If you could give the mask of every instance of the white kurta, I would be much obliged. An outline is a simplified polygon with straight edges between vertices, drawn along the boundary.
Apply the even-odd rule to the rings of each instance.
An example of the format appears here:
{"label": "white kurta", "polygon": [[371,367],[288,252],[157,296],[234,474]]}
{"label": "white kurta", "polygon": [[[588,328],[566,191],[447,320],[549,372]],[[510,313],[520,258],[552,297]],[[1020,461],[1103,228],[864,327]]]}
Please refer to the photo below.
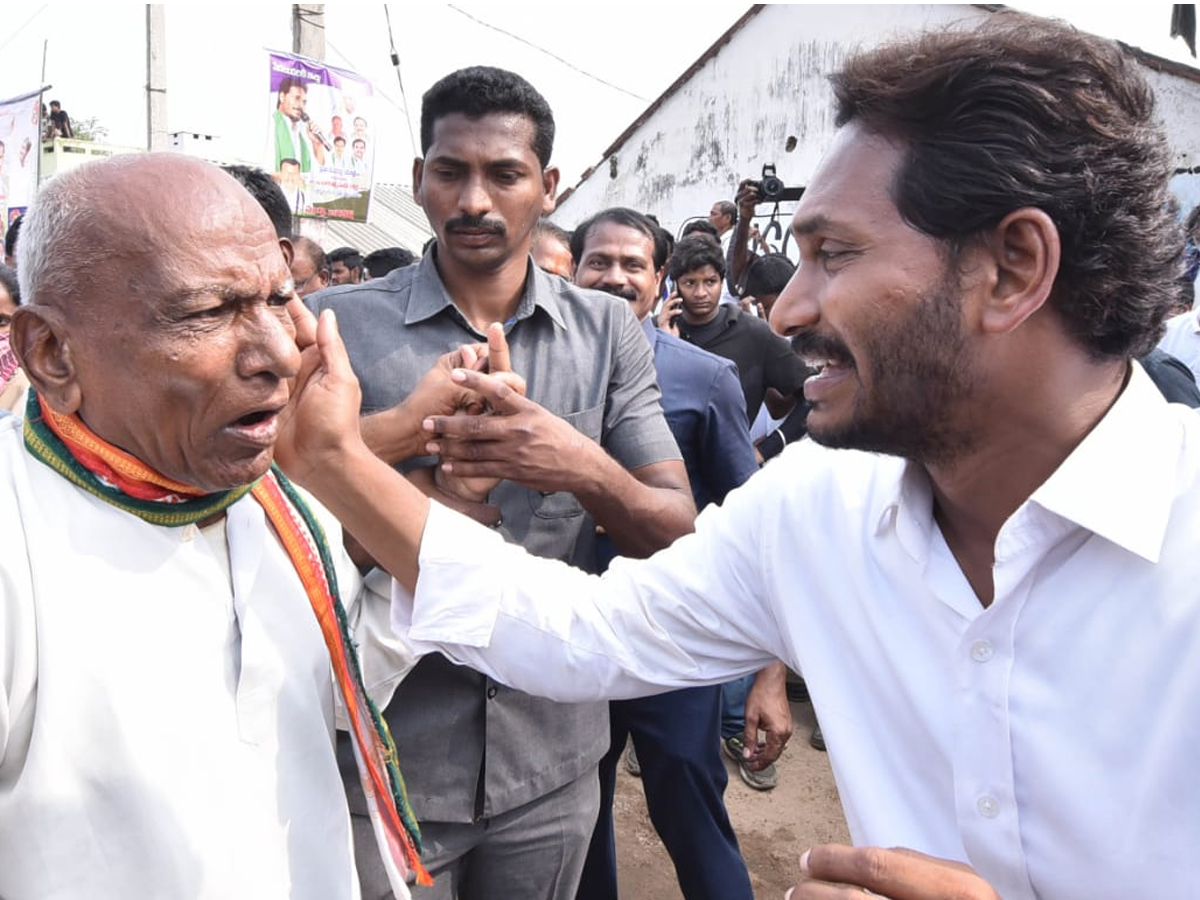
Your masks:
{"label": "white kurta", "polygon": [[618,561],[601,580],[522,553],[490,532],[435,506],[424,532],[416,604],[398,592],[393,612],[397,628],[514,687],[569,700],[648,693],[653,687],[719,682],[762,667],[773,656],[804,668],[855,843],[907,847],[969,862],[1008,900],[1085,900],[1197,896],[1200,842],[1200,416],[1163,400],[1138,366],[1114,407],[1061,466],[1003,526],[995,546],[994,603],[981,607],[933,520],[930,486],[924,472],[897,459],[799,444],[697,520],[696,531],[648,561]]}
{"label": "white kurta", "polygon": [[[335,694],[326,648],[299,579],[258,503],[247,495],[227,511],[228,569],[195,527],[169,528],[150,525],[81,491],[23,450],[19,421],[0,421],[0,658],[0,897],[129,900],[133,898],[357,898],[347,806],[333,750]],[[348,591],[357,580],[350,565],[338,577]],[[340,546],[340,529],[326,516],[327,535]]]}

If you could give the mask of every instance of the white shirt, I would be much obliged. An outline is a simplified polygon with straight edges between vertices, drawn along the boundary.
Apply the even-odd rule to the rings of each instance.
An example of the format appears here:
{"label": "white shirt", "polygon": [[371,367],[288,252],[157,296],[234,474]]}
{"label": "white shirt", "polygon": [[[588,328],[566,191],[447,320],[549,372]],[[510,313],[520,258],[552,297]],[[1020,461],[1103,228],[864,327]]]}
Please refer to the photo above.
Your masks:
{"label": "white shirt", "polygon": [[564,700],[649,693],[653,687],[723,682],[779,658],[805,671],[853,838],[857,845],[905,846],[970,863],[1008,900],[1195,896],[1200,839],[1200,418],[1163,400],[1138,365],[1114,407],[1061,466],[1002,527],[995,548],[995,601],[982,608],[933,521],[931,491],[925,472],[898,459],[800,443],[697,521],[697,531],[648,561],[619,560],[602,580],[530,557],[435,504],[424,533],[416,603],[396,592],[392,619],[398,630],[506,683]]}
{"label": "white shirt", "polygon": [[1173,317],[1166,322],[1166,331],[1158,346],[1166,352],[1176,357],[1191,369],[1195,377],[1200,381],[1200,307]]}
{"label": "white shirt", "polygon": [[[24,451],[18,419],[0,421],[0,755],[0,895],[8,900],[35,898],[314,898],[357,898],[349,815],[334,753],[334,687],[326,648],[304,589],[257,501],[247,496],[230,507],[226,516],[227,566],[220,534],[151,525],[86,494]],[[344,591],[356,590],[356,572],[344,564],[337,574]],[[324,514],[329,539],[340,542],[339,526]]]}

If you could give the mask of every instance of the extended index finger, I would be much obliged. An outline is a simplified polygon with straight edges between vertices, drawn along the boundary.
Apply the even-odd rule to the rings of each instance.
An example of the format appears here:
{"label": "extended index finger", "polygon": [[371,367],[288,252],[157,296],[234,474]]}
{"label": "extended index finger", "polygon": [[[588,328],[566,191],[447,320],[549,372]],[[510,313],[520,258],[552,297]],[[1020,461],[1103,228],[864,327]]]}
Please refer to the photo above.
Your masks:
{"label": "extended index finger", "polygon": [[488,366],[490,372],[512,372],[510,351],[503,327],[500,323],[492,323],[487,329],[488,358],[489,362]]}
{"label": "extended index finger", "polygon": [[292,299],[287,302],[286,306],[296,332],[296,342],[301,351],[317,342],[317,320],[313,313],[306,307],[297,295],[293,295]]}

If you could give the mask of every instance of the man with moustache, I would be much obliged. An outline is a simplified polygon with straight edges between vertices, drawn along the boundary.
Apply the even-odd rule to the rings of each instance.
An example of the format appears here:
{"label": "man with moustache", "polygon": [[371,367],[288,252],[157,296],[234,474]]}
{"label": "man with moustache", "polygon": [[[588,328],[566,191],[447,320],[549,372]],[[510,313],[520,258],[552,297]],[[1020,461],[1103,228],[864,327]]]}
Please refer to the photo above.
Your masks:
{"label": "man with moustache", "polygon": [[[1139,62],[1121,46],[1033,16],[998,12],[981,24],[923,34],[850,57],[832,79],[840,131],[793,215],[800,266],[776,304],[772,319],[822,371],[806,384],[811,435],[697,521],[697,531],[648,561],[622,561],[599,580],[528,556],[431,503],[371,458],[354,433],[354,387],[330,324],[323,322],[320,373],[302,395],[298,418],[312,425],[295,470],[416,595],[395,594],[392,621],[413,643],[562,699],[634,696],[667,687],[720,682],[778,657],[804,669],[856,847],[821,846],[803,854],[792,900],[863,896],[1024,900],[1187,896],[1193,892],[1200,821],[1193,784],[1200,731],[1200,567],[1195,526],[1200,519],[1200,419],[1160,396],[1136,360],[1154,345],[1176,297],[1181,243],[1168,198],[1173,159]],[[453,377],[503,415],[520,414],[525,403],[485,374],[461,371]],[[480,426],[470,417],[438,417],[426,423],[459,476],[475,471],[452,454],[459,434]]]}
{"label": "man with moustache", "polygon": [[[449,466],[436,469],[436,485],[474,503],[478,514],[533,553],[595,568],[597,525],[625,555],[646,556],[691,529],[694,510],[678,449],[662,414],[650,349],[627,304],[606,294],[587,292],[542,271],[530,259],[531,235],[539,217],[553,210],[559,171],[549,165],[555,125],[547,102],[523,78],[505,70],[477,66],[450,74],[431,87],[422,101],[420,158],[414,161],[414,196],[427,213],[438,243],[419,263],[362,286],[332,288],[308,299],[313,310],[334,309],[363,390],[361,412],[371,445],[384,461],[409,469],[433,463],[421,424],[395,408],[439,357],[462,344],[489,340],[508,360],[489,358],[489,366],[513,370],[526,378],[530,403],[523,418],[496,418],[476,434],[477,477],[463,479]],[[598,810],[597,763],[610,745],[605,703],[559,704],[532,697],[431,654],[399,686],[383,713],[397,734],[420,735],[401,746],[414,807],[422,824],[434,888],[416,896],[446,898],[539,897],[573,899]],[[359,858],[365,898],[377,898],[387,891],[364,853]],[[366,828],[358,829],[359,846],[371,840]],[[359,808],[351,782],[351,810]]]}
{"label": "man with moustache", "polygon": [[[684,898],[752,898],[750,880],[722,799],[728,778],[715,739],[721,728],[721,686],[705,686],[610,704],[611,745],[600,765],[601,807],[577,899],[582,900],[617,900],[617,865],[612,811],[617,763],[629,737],[633,740],[650,816],[673,862]],[[627,300],[652,348],[665,416],[683,456],[697,510],[717,504],[758,470],[735,365],[656,329],[650,314],[658,298],[668,252],[666,234],[641,214],[623,207],[603,210],[579,225],[569,238],[577,283]],[[756,752],[753,764],[758,770],[770,765],[791,733],[791,716],[784,691],[782,664],[771,668],[762,681],[762,726],[771,733],[770,752]],[[747,746],[758,748],[759,715],[754,713]]]}

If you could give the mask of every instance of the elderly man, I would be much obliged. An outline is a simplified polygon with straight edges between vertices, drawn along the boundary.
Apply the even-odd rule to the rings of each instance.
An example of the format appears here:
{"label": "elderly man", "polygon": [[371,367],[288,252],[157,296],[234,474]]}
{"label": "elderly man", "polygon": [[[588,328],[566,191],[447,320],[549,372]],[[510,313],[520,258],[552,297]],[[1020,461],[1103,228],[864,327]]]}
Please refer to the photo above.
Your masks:
{"label": "elderly man", "polygon": [[258,897],[357,898],[349,814],[334,753],[335,704],[358,739],[367,789],[396,890],[404,894],[405,868],[418,867],[392,746],[368,706],[337,597],[355,591],[356,572],[325,540],[341,541],[338,525],[272,470],[272,450],[300,361],[286,304],[294,290],[278,237],[254,198],[220,169],[180,155],[120,156],[58,176],[45,188],[27,219],[20,249],[24,305],[13,314],[11,339],[33,387],[22,427],[15,417],[0,422],[0,523],[6,543],[0,566],[0,892],[4,898]]}
{"label": "elderly man", "polygon": [[[773,320],[821,370],[806,385],[811,436],[697,521],[697,531],[649,560],[623,562],[598,579],[534,558],[426,500],[371,455],[355,434],[355,390],[329,321],[319,328],[320,375],[301,390],[298,417],[313,426],[288,461],[392,572],[416,587],[416,599],[395,596],[394,622],[409,635],[511,684],[569,699],[645,694],[661,686],[720,682],[778,657],[802,666],[818,711],[855,847],[825,846],[803,854],[793,900],[823,897],[986,898],[1061,900],[1195,895],[1200,816],[1194,782],[1200,731],[1200,554],[1200,421],[1190,409],[1164,402],[1135,359],[1154,345],[1176,296],[1180,240],[1167,203],[1173,161],[1137,61],[1117,45],[1032,16],[997,15],[981,27],[922,35],[851,58],[833,79],[840,132],[797,207],[792,224],[802,263],[775,306]],[[464,479],[488,473],[453,449],[478,423],[467,416],[427,421],[447,467]],[[525,403],[478,372],[459,372],[463,388],[480,390],[499,413],[518,412]]]}

